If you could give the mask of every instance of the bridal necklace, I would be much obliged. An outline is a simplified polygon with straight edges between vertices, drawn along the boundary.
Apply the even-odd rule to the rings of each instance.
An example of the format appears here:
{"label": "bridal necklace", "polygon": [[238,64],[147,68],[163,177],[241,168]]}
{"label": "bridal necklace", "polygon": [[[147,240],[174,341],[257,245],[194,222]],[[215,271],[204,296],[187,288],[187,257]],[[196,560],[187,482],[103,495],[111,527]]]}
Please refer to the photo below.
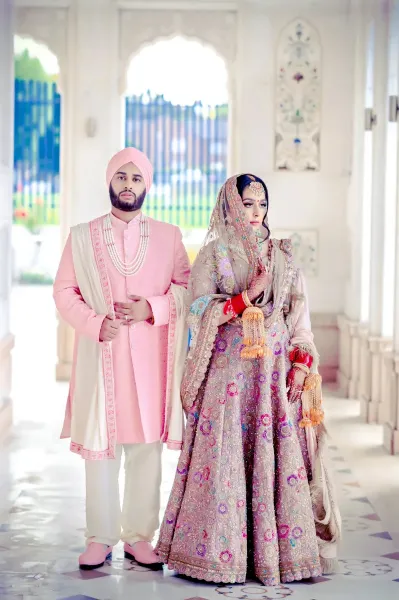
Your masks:
{"label": "bridal necklace", "polygon": [[138,250],[136,255],[132,261],[126,262],[122,260],[116,247],[111,218],[109,214],[104,217],[103,226],[104,240],[111,260],[118,272],[125,277],[135,275],[142,267],[146,256],[149,240],[149,226],[148,219],[143,216],[140,217],[140,241]]}

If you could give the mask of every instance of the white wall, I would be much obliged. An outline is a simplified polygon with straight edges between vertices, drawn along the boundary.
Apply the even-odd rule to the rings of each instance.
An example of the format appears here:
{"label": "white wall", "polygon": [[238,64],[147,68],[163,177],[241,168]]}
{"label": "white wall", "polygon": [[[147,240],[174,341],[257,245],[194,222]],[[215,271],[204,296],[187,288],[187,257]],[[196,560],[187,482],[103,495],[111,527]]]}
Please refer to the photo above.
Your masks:
{"label": "white wall", "polygon": [[[70,9],[68,43],[62,87],[65,97],[63,105],[65,109],[63,116],[64,130],[62,165],[64,170],[63,179],[63,198],[69,214],[64,213],[66,224],[70,225],[89,220],[107,211],[109,207],[109,198],[105,183],[105,169],[111,155],[122,147],[121,105],[118,54],[117,11],[109,0],[79,0],[75,7]],[[90,134],[88,129],[91,122],[94,129]]]}
{"label": "white wall", "polygon": [[[269,220],[273,236],[273,229],[304,230],[316,230],[318,237],[318,274],[307,278],[313,329],[321,357],[322,373],[325,380],[335,380],[339,356],[339,334],[336,317],[344,311],[346,283],[350,275],[350,233],[347,227],[346,211],[351,174],[352,130],[354,90],[353,76],[354,60],[354,19],[350,12],[350,3],[343,0],[309,2],[305,0],[292,1],[288,0],[239,3],[237,34],[237,57],[235,65],[234,90],[235,109],[234,114],[234,172],[251,171],[262,177],[268,185],[270,202]],[[275,100],[276,76],[276,53],[279,37],[284,27],[298,17],[306,20],[318,31],[322,48],[321,77],[322,81],[321,110],[320,171],[297,173],[276,171],[274,167]]]}
{"label": "white wall", "polygon": [[0,7],[0,439],[11,417],[10,391],[11,352],[13,340],[10,330],[10,300],[11,278],[11,242],[13,155],[13,97],[14,93],[13,68],[13,9],[11,0],[0,0]]}
{"label": "white wall", "polygon": [[[349,242],[346,227],[346,205],[350,174],[351,130],[353,94],[353,26],[346,9],[346,3],[335,3],[335,10],[329,9],[327,1],[318,11],[301,10],[300,6],[308,2],[296,2],[294,7],[286,3],[280,9],[254,5],[251,13],[244,11],[240,14],[237,40],[238,50],[236,81],[237,106],[236,117],[236,156],[235,171],[249,170],[264,178],[269,188],[270,202],[270,224],[272,229],[317,229],[319,236],[318,277],[308,279],[312,311],[318,313],[338,313],[343,311],[345,284],[348,274]],[[302,173],[278,172],[274,171],[274,105],[276,62],[276,49],[279,35],[283,28],[298,16],[305,19],[316,28],[321,38],[322,50],[321,166],[319,172]]]}

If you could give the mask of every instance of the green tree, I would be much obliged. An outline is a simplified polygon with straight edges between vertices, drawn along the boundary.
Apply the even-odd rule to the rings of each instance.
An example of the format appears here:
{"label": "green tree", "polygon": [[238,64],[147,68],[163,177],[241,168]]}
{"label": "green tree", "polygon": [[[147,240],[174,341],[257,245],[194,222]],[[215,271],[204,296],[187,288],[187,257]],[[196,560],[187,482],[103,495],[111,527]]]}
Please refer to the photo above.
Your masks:
{"label": "green tree", "polygon": [[48,74],[44,69],[39,59],[30,56],[29,52],[26,48],[23,52],[15,56],[15,78],[17,79],[50,82],[55,81],[55,76]]}

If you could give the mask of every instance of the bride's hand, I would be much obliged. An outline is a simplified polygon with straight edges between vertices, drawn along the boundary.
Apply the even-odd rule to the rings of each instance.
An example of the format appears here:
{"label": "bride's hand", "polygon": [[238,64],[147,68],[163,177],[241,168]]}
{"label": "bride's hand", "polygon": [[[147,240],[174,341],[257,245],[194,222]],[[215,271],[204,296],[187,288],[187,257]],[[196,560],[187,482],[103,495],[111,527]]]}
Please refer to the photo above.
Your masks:
{"label": "bride's hand", "polygon": [[248,290],[248,299],[252,302],[258,298],[265,290],[268,286],[271,280],[271,276],[266,270],[264,266],[260,267],[256,276],[252,282]]}
{"label": "bride's hand", "polygon": [[287,379],[288,397],[289,402],[293,403],[299,401],[301,398],[306,377],[306,375],[303,370],[296,367],[292,367],[288,373]]}

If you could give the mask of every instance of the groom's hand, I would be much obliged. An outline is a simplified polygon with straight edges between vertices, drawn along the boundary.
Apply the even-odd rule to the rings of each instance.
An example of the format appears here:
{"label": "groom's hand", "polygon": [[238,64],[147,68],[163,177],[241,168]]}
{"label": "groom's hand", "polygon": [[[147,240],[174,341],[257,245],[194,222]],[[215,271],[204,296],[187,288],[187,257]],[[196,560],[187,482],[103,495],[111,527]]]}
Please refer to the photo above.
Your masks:
{"label": "groom's hand", "polygon": [[99,335],[99,340],[102,342],[109,342],[116,338],[119,332],[120,325],[120,321],[111,318],[107,316],[104,320],[101,327]]}
{"label": "groom's hand", "polygon": [[127,303],[115,302],[114,306],[116,318],[124,325],[134,324],[153,319],[153,314],[151,306],[147,300],[143,297],[134,295],[129,295],[128,298],[132,301]]}

